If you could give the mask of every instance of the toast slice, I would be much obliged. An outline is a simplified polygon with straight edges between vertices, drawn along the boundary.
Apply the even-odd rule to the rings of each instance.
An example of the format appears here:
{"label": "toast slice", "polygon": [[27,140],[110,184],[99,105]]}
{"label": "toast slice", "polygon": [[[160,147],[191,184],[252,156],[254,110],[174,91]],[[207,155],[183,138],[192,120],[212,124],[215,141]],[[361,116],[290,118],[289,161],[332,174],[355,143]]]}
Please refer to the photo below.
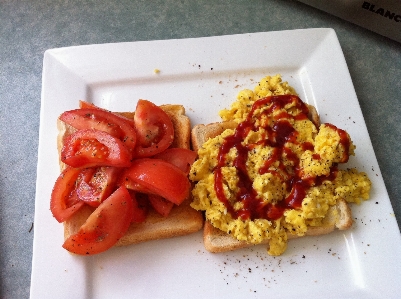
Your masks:
{"label": "toast slice", "polygon": [[[180,236],[196,232],[202,229],[203,225],[203,217],[202,213],[190,207],[191,197],[178,206],[174,206],[168,217],[163,217],[151,208],[145,221],[141,223],[132,223],[127,232],[114,246],[120,246],[134,244],[147,241]],[[175,131],[174,141],[171,147],[190,148],[190,138],[191,126],[189,118],[185,114],[185,108],[181,105],[162,105],[161,107],[169,116],[172,121]],[[93,212],[94,208],[85,205],[69,219],[64,222],[64,239],[78,232],[79,228],[84,224],[89,215]],[[57,146],[60,155],[64,138],[73,133],[76,130],[58,119],[57,124],[59,132],[57,140]],[[134,112],[124,112],[120,114],[133,120]],[[66,166],[60,160],[60,166],[61,172]]]}
{"label": "toast slice", "polygon": [[[344,230],[349,229],[353,223],[351,210],[348,204],[345,200],[341,199],[337,201],[337,205],[330,208],[328,215],[324,220],[322,226],[316,227],[309,227],[304,236],[317,236],[332,233],[335,229]],[[256,246],[253,244],[238,240],[217,228],[216,228],[208,221],[206,221],[204,227],[203,238],[205,249],[213,253],[225,252],[247,247]],[[288,234],[288,239],[293,239],[301,237],[299,235]],[[261,244],[267,244],[267,239],[266,241]],[[339,215],[338,217],[334,215]]]}
{"label": "toast slice", "polygon": [[[322,225],[317,227],[309,227],[304,236],[313,236],[322,235],[330,233],[336,229],[343,230],[349,229],[353,223],[351,210],[348,204],[345,200],[341,199],[337,201],[336,205],[330,208],[327,215],[324,219]],[[247,242],[238,240],[225,232],[215,227],[206,219],[204,227],[203,238],[205,249],[213,253],[225,252],[247,247],[255,246],[255,245]],[[197,125],[191,130],[191,138],[193,150],[198,151],[204,142],[223,133],[227,129],[232,129],[236,128],[237,124],[231,120],[226,122],[214,123],[206,125],[203,124]],[[318,128],[320,125],[320,118],[314,106],[308,105],[309,111],[308,117]],[[288,234],[288,239],[300,238],[300,236],[292,234]],[[262,243],[267,244],[268,240]]]}

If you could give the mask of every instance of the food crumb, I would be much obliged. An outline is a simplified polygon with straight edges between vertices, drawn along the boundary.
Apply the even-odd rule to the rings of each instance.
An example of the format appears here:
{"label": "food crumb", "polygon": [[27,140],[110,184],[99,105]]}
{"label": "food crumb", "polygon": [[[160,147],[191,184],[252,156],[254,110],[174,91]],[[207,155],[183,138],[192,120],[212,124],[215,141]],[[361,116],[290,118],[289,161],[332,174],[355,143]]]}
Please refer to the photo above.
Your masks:
{"label": "food crumb", "polygon": [[152,71],[156,74],[159,74],[160,72],[160,70],[156,68],[157,69],[155,69]]}

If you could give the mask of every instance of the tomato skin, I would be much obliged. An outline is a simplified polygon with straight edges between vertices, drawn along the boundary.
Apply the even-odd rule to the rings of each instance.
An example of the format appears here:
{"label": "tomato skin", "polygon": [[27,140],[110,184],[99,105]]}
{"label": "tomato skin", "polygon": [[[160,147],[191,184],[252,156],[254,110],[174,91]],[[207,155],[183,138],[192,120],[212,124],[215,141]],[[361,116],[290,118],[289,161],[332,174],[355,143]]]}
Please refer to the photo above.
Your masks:
{"label": "tomato skin", "polygon": [[161,159],[156,159],[145,158],[141,159],[135,159],[132,164],[131,167],[125,170],[122,176],[123,180],[126,177],[134,182],[139,184],[148,190],[153,194],[157,194],[178,205],[182,203],[189,195],[190,187],[190,183],[185,173],[177,167]]}
{"label": "tomato skin", "polygon": [[59,119],[70,125],[78,130],[89,129],[94,129],[108,133],[114,137],[120,139],[130,151],[134,151],[137,137],[135,129],[130,122],[126,121],[124,118],[106,110],[97,107],[95,108],[84,108],[67,111],[60,115]]}
{"label": "tomato skin", "polygon": [[93,109],[97,109],[111,113],[127,122],[133,127],[135,126],[135,124],[133,120],[122,115],[118,113],[115,113],[105,109],[101,108],[97,106],[92,103],[87,102],[82,100],[80,100],[79,103],[79,107],[82,109],[89,109],[87,108]]}
{"label": "tomato skin", "polygon": [[79,198],[90,206],[97,207],[114,191],[117,184],[118,177],[122,170],[121,168],[113,167],[100,167],[98,168],[92,168],[93,170],[89,178],[81,181],[76,191]]}
{"label": "tomato skin", "polygon": [[134,119],[137,136],[137,146],[135,150],[135,157],[141,158],[146,157],[150,157],[167,149],[172,143],[174,139],[174,129],[173,124],[170,118],[162,109],[151,102],[146,100],[139,100],[135,112]]}
{"label": "tomato skin", "polygon": [[69,237],[63,244],[63,248],[73,253],[81,255],[88,255],[97,254],[105,251],[112,247],[125,234],[129,227],[133,216],[133,202],[129,193],[125,187],[120,187],[102,203],[99,206],[88,218],[76,234]]}
{"label": "tomato skin", "polygon": [[196,160],[197,154],[196,152],[188,149],[180,148],[169,148],[164,151],[160,153],[155,155],[153,158],[160,159],[164,160],[176,166],[182,170],[182,171],[188,175],[190,170],[191,166],[194,162]]}
{"label": "tomato skin", "polygon": [[59,176],[56,181],[51,194],[50,210],[57,221],[61,223],[68,219],[84,205],[84,202],[79,200],[75,193],[76,182],[82,170],[69,167],[67,167]]}
{"label": "tomato skin", "polygon": [[165,199],[162,197],[157,195],[151,194],[148,195],[149,201],[152,206],[156,211],[157,212],[164,217],[167,217],[171,211],[174,205],[174,203]]}
{"label": "tomato skin", "polygon": [[116,184],[119,186],[124,185],[128,190],[133,191],[140,193],[148,194],[152,194],[152,191],[148,189],[139,183],[126,176],[122,175],[120,178],[118,183]]}
{"label": "tomato skin", "polygon": [[64,139],[64,145],[61,151],[61,161],[70,166],[78,168],[101,166],[129,167],[131,163],[131,156],[128,150],[120,140],[105,132],[92,129],[87,129],[83,130],[78,130]]}

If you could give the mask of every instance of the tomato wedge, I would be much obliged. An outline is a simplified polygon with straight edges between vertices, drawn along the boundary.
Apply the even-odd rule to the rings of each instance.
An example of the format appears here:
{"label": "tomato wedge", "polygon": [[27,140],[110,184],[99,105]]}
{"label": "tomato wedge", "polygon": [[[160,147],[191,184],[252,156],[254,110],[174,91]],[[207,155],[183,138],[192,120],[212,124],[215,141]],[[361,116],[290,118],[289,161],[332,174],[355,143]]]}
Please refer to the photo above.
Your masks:
{"label": "tomato wedge", "polygon": [[139,193],[152,194],[152,191],[145,187],[139,183],[126,176],[122,175],[120,178],[118,183],[116,184],[119,186],[123,185],[124,186],[128,189]]}
{"label": "tomato wedge", "polygon": [[63,247],[64,248],[73,253],[83,255],[88,255],[100,253],[112,247],[127,231],[132,220],[133,214],[133,202],[129,193],[125,187],[120,187],[102,203],[99,206],[88,218],[76,234],[71,236],[64,242]]}
{"label": "tomato wedge", "polygon": [[82,100],[80,100],[79,103],[79,107],[82,109],[89,109],[87,108],[93,109],[97,109],[111,113],[127,122],[132,126],[134,127],[135,125],[133,119],[128,118],[119,113],[112,112],[108,110],[101,108],[97,106],[92,103],[87,102]]}
{"label": "tomato wedge", "polygon": [[102,131],[91,129],[86,129],[84,130],[79,130],[65,138],[63,147],[61,153],[61,160],[66,164],[73,167],[84,167],[105,166],[126,167],[130,166],[131,155],[128,150],[120,140]]}
{"label": "tomato wedge", "polygon": [[117,181],[122,168],[112,167],[100,167],[98,168],[94,168],[92,173],[88,180],[82,180],[77,188],[77,194],[80,199],[89,205],[95,207],[99,206],[101,202],[105,200],[115,189],[117,185]]}
{"label": "tomato wedge", "polygon": [[196,160],[197,154],[196,152],[188,149],[178,148],[169,148],[164,151],[160,153],[155,155],[153,158],[160,159],[164,160],[176,166],[182,170],[182,171],[188,175],[190,170],[191,166],[194,162]]}
{"label": "tomato wedge", "polygon": [[136,143],[136,132],[134,127],[127,121],[113,113],[96,107],[97,108],[86,108],[67,111],[60,115],[59,119],[79,130],[88,129],[94,129],[105,132],[121,140],[130,151],[134,150]]}
{"label": "tomato wedge", "polygon": [[150,157],[165,150],[170,146],[174,139],[174,129],[173,124],[169,116],[159,107],[147,100],[139,100],[135,112],[134,119],[138,141],[135,151],[135,157]]}
{"label": "tomato wedge", "polygon": [[59,176],[56,181],[51,194],[50,210],[57,221],[61,223],[68,219],[77,211],[85,204],[78,197],[75,192],[76,188],[76,182],[83,170],[67,167]]}
{"label": "tomato wedge", "polygon": [[157,212],[164,217],[167,217],[171,211],[174,205],[174,203],[163,198],[163,197],[156,195],[150,194],[148,195],[149,201],[152,206],[156,211]]}
{"label": "tomato wedge", "polygon": [[134,160],[131,167],[124,171],[122,178],[127,178],[135,183],[139,184],[148,190],[152,194],[159,195],[178,205],[182,203],[189,196],[190,184],[186,174],[177,167],[161,159],[156,159],[145,158]]}

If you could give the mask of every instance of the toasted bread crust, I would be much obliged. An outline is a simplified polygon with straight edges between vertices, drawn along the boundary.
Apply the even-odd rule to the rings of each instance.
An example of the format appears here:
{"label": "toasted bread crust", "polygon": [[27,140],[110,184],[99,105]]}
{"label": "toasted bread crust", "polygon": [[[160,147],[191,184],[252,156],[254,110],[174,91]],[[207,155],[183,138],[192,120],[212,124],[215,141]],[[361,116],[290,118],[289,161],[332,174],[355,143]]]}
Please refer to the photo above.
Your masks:
{"label": "toasted bread crust", "polygon": [[[330,233],[336,229],[343,230],[349,229],[353,223],[351,210],[347,202],[343,199],[339,199],[335,206],[331,207],[321,226],[315,227],[308,227],[308,229],[304,236],[316,236]],[[206,220],[204,225],[203,238],[205,249],[213,253],[225,252],[247,247],[255,246],[253,244],[238,240],[230,235],[213,226],[210,222]],[[198,151],[204,143],[210,138],[216,137],[222,133],[227,129],[232,129],[236,128],[237,124],[231,121],[231,122],[212,123],[205,125],[201,124],[196,126],[192,129],[191,136],[192,145],[194,150]],[[309,112],[308,118],[318,127],[320,126],[320,118],[314,106],[308,104]],[[300,236],[288,233],[288,239],[292,239],[302,237]],[[268,240],[267,240],[261,244],[268,244]]]}
{"label": "toasted bread crust", "polygon": [[[186,235],[201,230],[203,226],[203,217],[201,212],[197,211],[190,206],[191,199],[187,199],[180,206],[174,206],[168,217],[162,216],[151,208],[144,223],[132,223],[129,228],[126,234],[119,240],[115,246],[123,246],[147,241]],[[190,148],[190,141],[191,127],[189,118],[185,114],[185,108],[181,105],[162,105],[161,107],[169,116],[172,121],[175,131],[174,141],[171,147]],[[64,240],[78,232],[79,229],[93,211],[93,208],[86,205],[64,222]],[[64,138],[75,131],[74,128],[57,119],[57,124],[59,134],[57,140],[57,147],[60,154]],[[134,112],[124,112],[120,115],[133,119]],[[65,169],[65,164],[60,161],[60,170]]]}
{"label": "toasted bread crust", "polygon": [[320,126],[320,118],[318,113],[316,109],[313,105],[305,104],[307,105],[309,110],[308,117],[314,124],[317,128]]}
{"label": "toasted bread crust", "polygon": [[191,134],[192,149],[197,152],[201,147],[208,139],[213,138],[219,135],[227,129],[234,129],[237,127],[237,123],[233,121],[228,121],[224,122],[218,122],[205,125],[201,124],[197,125],[192,129]]}

